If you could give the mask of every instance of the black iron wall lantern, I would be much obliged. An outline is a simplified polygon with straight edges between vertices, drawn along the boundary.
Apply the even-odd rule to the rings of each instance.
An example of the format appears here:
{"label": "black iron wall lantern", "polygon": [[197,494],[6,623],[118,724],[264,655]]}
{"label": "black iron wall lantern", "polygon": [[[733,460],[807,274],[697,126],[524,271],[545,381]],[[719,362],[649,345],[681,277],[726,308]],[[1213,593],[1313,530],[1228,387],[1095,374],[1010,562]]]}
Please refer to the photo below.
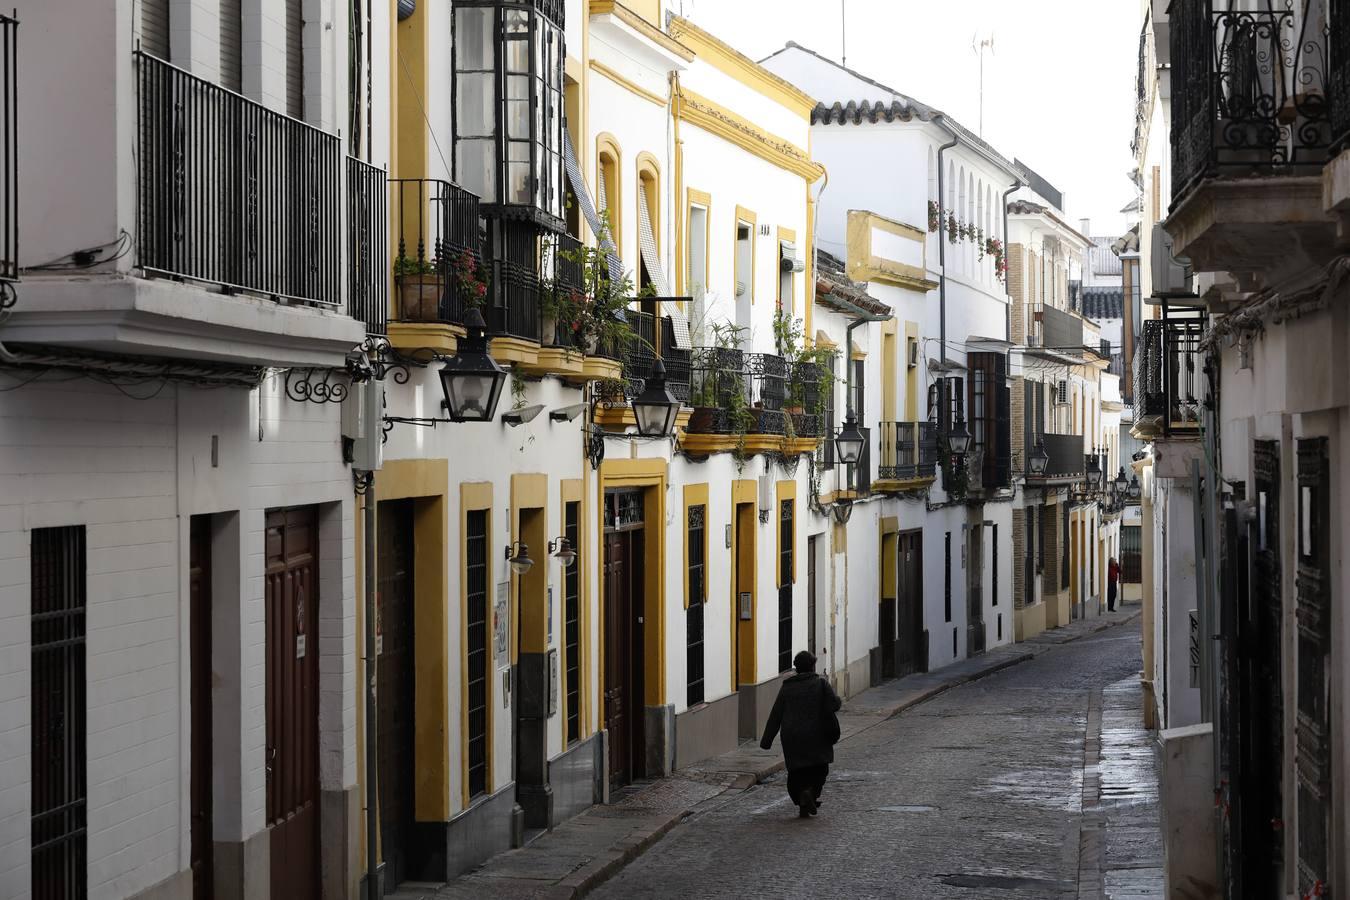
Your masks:
{"label": "black iron wall lantern", "polygon": [[449,417],[452,422],[489,422],[494,416],[507,373],[489,354],[485,323],[478,309],[472,308],[465,317],[466,336],[457,355],[444,360],[440,375]]}
{"label": "black iron wall lantern", "polygon": [[966,425],[964,419],[957,419],[953,424],[947,436],[948,447],[951,452],[959,456],[963,456],[969,451],[973,438]]}
{"label": "black iron wall lantern", "polygon": [[1123,465],[1119,470],[1114,482],[1115,493],[1121,497],[1125,496],[1128,485],[1126,474]]}
{"label": "black iron wall lantern", "polygon": [[841,525],[845,525],[849,522],[853,508],[853,500],[850,498],[841,498],[835,500],[832,507],[832,514],[837,524]]}
{"label": "black iron wall lantern", "polygon": [[1029,474],[1034,477],[1041,477],[1045,475],[1049,460],[1049,455],[1045,448],[1043,441],[1039,441],[1036,445],[1029,453],[1027,459]]}
{"label": "black iron wall lantern", "polygon": [[836,451],[839,462],[846,465],[856,465],[860,459],[865,440],[858,426],[853,410],[849,409],[843,426],[835,439]]}
{"label": "black iron wall lantern", "polygon": [[1137,473],[1131,477],[1128,489],[1128,497],[1133,502],[1138,502],[1141,498],[1141,488]]}
{"label": "black iron wall lantern", "polygon": [[564,569],[570,569],[577,559],[577,553],[566,536],[550,541],[547,548],[550,555],[557,559]]}
{"label": "black iron wall lantern", "polygon": [[1087,454],[1086,471],[1086,487],[1089,492],[1095,492],[1101,488],[1104,473],[1101,467],[1100,458],[1099,454]]}
{"label": "black iron wall lantern", "polygon": [[454,177],[456,182],[479,196],[490,215],[494,206],[501,213],[559,227],[564,213],[563,163],[564,71],[563,0],[458,0],[454,5],[453,63],[454,73]]}
{"label": "black iron wall lantern", "polygon": [[651,374],[642,393],[633,399],[632,406],[639,435],[647,437],[667,437],[674,433],[676,419],[681,403],[668,390],[664,363],[659,356],[655,360]]}
{"label": "black iron wall lantern", "polygon": [[528,546],[524,542],[516,541],[506,547],[505,557],[514,575],[522,576],[529,572],[535,562],[529,556]]}

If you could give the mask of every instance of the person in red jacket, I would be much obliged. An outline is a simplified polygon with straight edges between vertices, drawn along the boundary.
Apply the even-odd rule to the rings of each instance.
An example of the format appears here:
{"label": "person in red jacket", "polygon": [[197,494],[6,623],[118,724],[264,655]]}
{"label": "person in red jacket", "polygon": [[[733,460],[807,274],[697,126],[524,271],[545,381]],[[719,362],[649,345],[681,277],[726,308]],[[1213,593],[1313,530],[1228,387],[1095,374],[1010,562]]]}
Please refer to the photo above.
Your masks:
{"label": "person in red jacket", "polygon": [[1117,587],[1120,575],[1120,565],[1115,557],[1111,557],[1109,561],[1107,573],[1108,577],[1108,611],[1114,611],[1117,597]]}

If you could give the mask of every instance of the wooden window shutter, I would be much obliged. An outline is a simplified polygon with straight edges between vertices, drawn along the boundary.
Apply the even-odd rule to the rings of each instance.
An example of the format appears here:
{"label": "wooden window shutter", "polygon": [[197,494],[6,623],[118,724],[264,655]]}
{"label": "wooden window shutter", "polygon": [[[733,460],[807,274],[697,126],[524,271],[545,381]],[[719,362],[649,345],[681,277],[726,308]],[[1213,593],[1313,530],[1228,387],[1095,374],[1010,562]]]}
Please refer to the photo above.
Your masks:
{"label": "wooden window shutter", "polygon": [[286,42],[286,68],[287,114],[294,118],[304,119],[304,72],[302,0],[286,0],[286,18],[285,22]]}
{"label": "wooden window shutter", "polygon": [[170,60],[169,19],[169,0],[142,0],[141,15],[141,29],[140,48],[146,52],[165,60]]}
{"label": "wooden window shutter", "polygon": [[241,0],[220,0],[219,7],[220,39],[220,85],[238,93],[242,88],[241,39]]}

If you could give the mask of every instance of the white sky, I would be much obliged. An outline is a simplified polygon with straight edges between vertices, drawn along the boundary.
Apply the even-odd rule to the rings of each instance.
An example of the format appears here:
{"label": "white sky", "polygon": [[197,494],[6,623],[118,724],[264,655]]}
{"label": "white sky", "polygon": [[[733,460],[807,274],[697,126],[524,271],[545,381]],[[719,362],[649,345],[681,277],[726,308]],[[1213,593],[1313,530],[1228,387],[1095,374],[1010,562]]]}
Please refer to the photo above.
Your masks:
{"label": "white sky", "polygon": [[1134,83],[1141,18],[1139,0],[667,0],[668,7],[684,14],[752,58],[760,60],[791,40],[837,62],[841,44],[840,3],[847,3],[847,65],[851,69],[946,112],[973,132],[980,130],[979,59],[971,46],[976,34],[994,37],[994,54],[985,56],[984,137],[1010,159],[1017,157],[1064,192],[1069,220],[1091,218],[1094,235],[1118,235],[1128,224],[1119,210],[1135,197],[1126,174],[1133,165],[1129,147],[1134,123]]}

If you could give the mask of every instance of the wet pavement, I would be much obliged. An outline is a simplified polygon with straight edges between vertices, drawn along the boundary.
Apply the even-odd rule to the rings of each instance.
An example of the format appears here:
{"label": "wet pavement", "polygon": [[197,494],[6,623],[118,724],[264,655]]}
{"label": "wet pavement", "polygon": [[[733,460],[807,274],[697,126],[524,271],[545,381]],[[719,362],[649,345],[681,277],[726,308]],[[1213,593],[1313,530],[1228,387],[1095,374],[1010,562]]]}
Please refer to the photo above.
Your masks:
{"label": "wet pavement", "polygon": [[781,774],[763,785],[713,798],[594,892],[598,897],[756,897],[1037,898],[1066,897],[1138,898],[1163,896],[1153,740],[1141,725],[1138,620],[1071,643],[1047,648],[1034,659],[948,691],[841,741],[819,817],[801,821],[787,798]]}

